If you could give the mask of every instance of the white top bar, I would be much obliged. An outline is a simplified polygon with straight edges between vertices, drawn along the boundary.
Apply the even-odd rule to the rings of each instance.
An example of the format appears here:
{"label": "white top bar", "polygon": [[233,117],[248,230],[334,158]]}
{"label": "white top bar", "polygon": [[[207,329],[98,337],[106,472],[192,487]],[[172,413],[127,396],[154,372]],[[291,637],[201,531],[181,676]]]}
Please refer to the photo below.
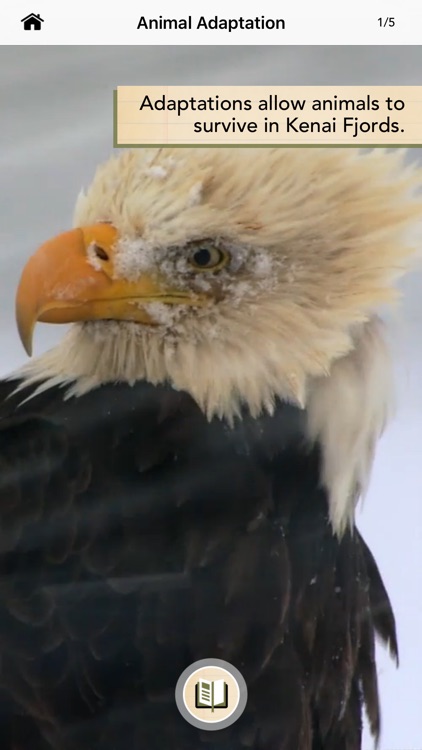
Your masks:
{"label": "white top bar", "polygon": [[300,0],[293,3],[276,3],[272,0],[251,4],[217,0],[207,5],[189,0],[137,3],[132,0],[121,0],[117,3],[108,3],[98,0],[76,0],[71,5],[51,0],[19,0],[2,8],[2,22],[0,30],[0,44],[7,45],[284,45],[422,45],[422,5],[414,0],[384,0],[380,2],[357,0],[350,4],[341,3],[336,0]]}

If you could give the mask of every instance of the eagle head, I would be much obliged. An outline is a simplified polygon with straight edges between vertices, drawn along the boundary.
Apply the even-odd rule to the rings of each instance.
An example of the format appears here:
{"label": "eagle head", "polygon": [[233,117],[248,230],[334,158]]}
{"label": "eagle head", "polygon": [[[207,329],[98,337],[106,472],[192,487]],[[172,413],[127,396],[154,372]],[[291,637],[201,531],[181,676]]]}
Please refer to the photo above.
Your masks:
{"label": "eagle head", "polygon": [[191,394],[208,418],[220,417],[232,422],[245,406],[253,416],[272,411],[278,398],[307,409],[310,438],[318,438],[324,447],[324,479],[334,498],[331,515],[339,528],[344,521],[347,502],[361,490],[376,438],[386,419],[389,368],[377,315],[378,307],[395,299],[394,281],[404,272],[415,249],[415,232],[422,214],[420,170],[406,163],[403,151],[308,148],[209,148],[127,150],[99,168],[88,191],[79,195],[73,229],[45,243],[25,265],[17,293],[17,322],[24,348],[30,353],[34,322],[74,323],[58,347],[27,363],[18,373],[23,386],[36,383],[40,391],[57,384],[67,388],[67,396],[79,396],[107,382],[168,383]]}

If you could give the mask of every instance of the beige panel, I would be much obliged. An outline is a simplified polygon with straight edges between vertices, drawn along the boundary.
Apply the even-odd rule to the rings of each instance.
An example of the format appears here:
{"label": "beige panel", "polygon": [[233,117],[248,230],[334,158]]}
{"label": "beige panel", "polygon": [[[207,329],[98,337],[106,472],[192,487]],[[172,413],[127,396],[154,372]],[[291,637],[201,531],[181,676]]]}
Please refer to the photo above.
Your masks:
{"label": "beige panel", "polygon": [[422,145],[422,86],[291,86],[287,87],[263,86],[121,86],[116,90],[115,137],[117,146],[140,145],[266,145]]}

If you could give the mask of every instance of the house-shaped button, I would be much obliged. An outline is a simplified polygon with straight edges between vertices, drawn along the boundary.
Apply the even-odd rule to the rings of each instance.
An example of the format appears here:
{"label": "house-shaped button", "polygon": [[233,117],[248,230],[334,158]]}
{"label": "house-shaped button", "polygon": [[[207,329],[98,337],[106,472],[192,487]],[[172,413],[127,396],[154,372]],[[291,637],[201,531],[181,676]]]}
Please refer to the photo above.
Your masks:
{"label": "house-shaped button", "polygon": [[41,30],[41,25],[44,21],[39,14],[32,13],[27,16],[20,21],[24,24],[24,30]]}

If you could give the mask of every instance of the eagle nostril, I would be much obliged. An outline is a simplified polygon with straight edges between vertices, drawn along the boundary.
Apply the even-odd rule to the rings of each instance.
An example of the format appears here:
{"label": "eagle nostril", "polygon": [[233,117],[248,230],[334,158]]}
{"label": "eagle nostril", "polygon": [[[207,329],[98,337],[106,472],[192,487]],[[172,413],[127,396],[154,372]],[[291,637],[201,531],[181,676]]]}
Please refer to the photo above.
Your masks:
{"label": "eagle nostril", "polygon": [[101,247],[97,245],[94,245],[94,251],[97,257],[102,260],[107,261],[109,260],[109,257],[106,251]]}

